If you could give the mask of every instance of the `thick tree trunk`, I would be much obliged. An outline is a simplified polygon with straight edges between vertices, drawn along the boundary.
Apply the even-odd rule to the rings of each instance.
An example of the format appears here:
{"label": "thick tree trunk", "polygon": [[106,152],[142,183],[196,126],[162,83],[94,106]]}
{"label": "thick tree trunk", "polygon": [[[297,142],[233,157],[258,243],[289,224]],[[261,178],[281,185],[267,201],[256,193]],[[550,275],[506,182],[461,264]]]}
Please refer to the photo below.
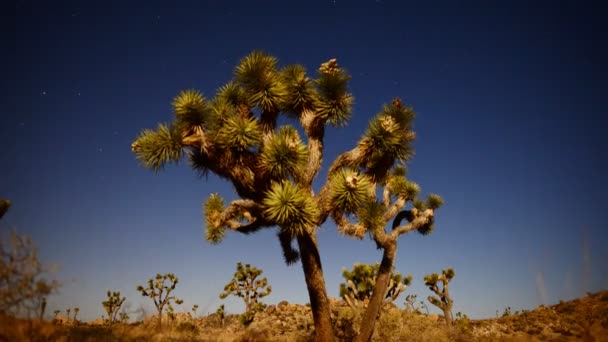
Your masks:
{"label": "thick tree trunk", "polygon": [[397,249],[395,240],[388,242],[384,248],[383,256],[376,280],[371,298],[365,311],[364,316],[361,322],[360,334],[355,339],[356,342],[365,342],[370,341],[373,333],[378,316],[383,305],[388,284],[391,276]]}
{"label": "thick tree trunk", "polygon": [[448,326],[451,326],[453,321],[451,309],[451,306],[446,306],[444,309],[444,317]]}
{"label": "thick tree trunk", "polygon": [[315,341],[322,342],[329,342],[334,341],[334,337],[330,315],[330,307],[325,285],[320,257],[317,246],[310,235],[304,234],[297,237],[301,260],[306,280],[315,327]]}

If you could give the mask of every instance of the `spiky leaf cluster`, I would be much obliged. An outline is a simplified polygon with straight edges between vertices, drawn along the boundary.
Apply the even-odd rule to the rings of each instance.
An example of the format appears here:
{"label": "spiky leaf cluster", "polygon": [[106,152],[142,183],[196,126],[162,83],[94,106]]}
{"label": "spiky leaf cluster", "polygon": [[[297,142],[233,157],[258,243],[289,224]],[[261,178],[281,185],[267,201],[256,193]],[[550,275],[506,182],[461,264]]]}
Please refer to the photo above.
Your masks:
{"label": "spiky leaf cluster", "polygon": [[382,204],[372,200],[365,203],[366,204],[360,207],[357,213],[360,222],[373,237],[375,233],[379,230],[384,229],[386,222],[384,218],[385,208]]}
{"label": "spiky leaf cluster", "polygon": [[308,157],[308,152],[306,146],[302,141],[296,129],[290,126],[282,126],[272,138],[268,144],[266,144],[261,152],[259,168],[261,172],[270,176],[270,179],[283,179],[290,176],[295,177],[306,164]]}
{"label": "spiky leaf cluster", "polygon": [[225,120],[223,125],[219,129],[215,137],[215,140],[219,147],[233,149],[240,152],[258,145],[261,140],[261,131],[257,119],[253,117],[233,116]]}
{"label": "spiky leaf cluster", "polygon": [[221,212],[224,208],[224,202],[222,198],[216,193],[212,193],[208,199],[205,203],[204,208],[205,217],[206,221],[206,227],[205,232],[207,241],[216,244],[222,241],[225,234],[225,230],[223,226],[219,223],[219,219]]}
{"label": "spiky leaf cluster", "polygon": [[306,228],[315,224],[318,213],[317,208],[309,192],[289,181],[274,182],[269,190],[265,195],[263,202],[264,209],[263,214],[265,219],[270,222],[275,222],[280,227],[282,231],[288,232],[291,236],[295,236],[303,234]]}
{"label": "spiky leaf cluster", "polygon": [[259,51],[255,51],[241,60],[235,71],[236,79],[243,87],[248,98],[248,105],[258,107],[267,112],[278,112],[286,98],[287,94],[287,88],[276,68],[277,64],[276,58]]}
{"label": "spiky leaf cluster", "polygon": [[208,119],[209,121],[210,111],[207,102],[201,92],[193,89],[189,89],[180,92],[174,99],[172,104],[176,119],[176,124],[180,127],[187,129],[194,126],[203,126]]}
{"label": "spiky leaf cluster", "polygon": [[350,116],[354,99],[352,95],[348,93],[347,84],[350,79],[350,77],[345,70],[339,67],[336,59],[332,59],[327,62],[322,64],[318,71],[317,85],[319,96],[319,100],[316,108],[321,118],[335,126],[345,125]]}
{"label": "spiky leaf cluster", "polygon": [[415,199],[420,192],[420,186],[416,183],[409,181],[403,177],[394,176],[389,179],[388,186],[392,194],[400,198],[407,200],[411,200]]}
{"label": "spiky leaf cluster", "polygon": [[330,198],[329,200],[330,210],[339,214],[353,214],[363,206],[370,199],[372,188],[372,184],[370,178],[352,169],[342,169],[332,175],[330,179]]}
{"label": "spiky leaf cluster", "polygon": [[281,72],[282,79],[286,86],[287,94],[284,103],[284,111],[294,116],[299,116],[302,111],[306,110],[310,110],[314,108],[318,102],[318,94],[314,86],[314,82],[307,77],[305,68],[300,65],[291,65],[282,69]]}
{"label": "spiky leaf cluster", "polygon": [[122,305],[125,301],[127,297],[121,297],[120,291],[115,291],[113,292],[109,290],[107,292],[107,299],[101,303],[107,313],[108,317],[108,324],[112,324],[117,321],[117,316],[120,309]]}
{"label": "spiky leaf cluster", "polygon": [[[369,264],[355,264],[352,270],[343,269],[343,276],[347,282],[340,284],[340,295],[349,305],[354,306],[366,301],[371,297],[379,270],[380,265],[377,263],[373,265]],[[411,275],[404,276],[395,271],[392,275],[385,293],[385,302],[393,302],[410,284],[412,279]]]}
{"label": "spiky leaf cluster", "polygon": [[161,170],[165,165],[172,162],[176,163],[180,160],[182,153],[181,135],[174,126],[159,124],[156,130],[145,129],[139,135],[132,145],[132,149],[135,153],[137,158],[144,166],[157,172]]}
{"label": "spiky leaf cluster", "polygon": [[390,106],[385,104],[383,111],[377,114],[370,122],[366,131],[358,144],[358,155],[355,163],[359,166],[364,167],[369,174],[380,180],[384,178],[389,170],[394,166],[395,161],[403,163],[410,159],[413,154],[413,148],[411,144],[415,137],[415,133],[411,130],[412,126],[411,123],[415,115],[412,109],[403,105],[400,99],[395,99]]}

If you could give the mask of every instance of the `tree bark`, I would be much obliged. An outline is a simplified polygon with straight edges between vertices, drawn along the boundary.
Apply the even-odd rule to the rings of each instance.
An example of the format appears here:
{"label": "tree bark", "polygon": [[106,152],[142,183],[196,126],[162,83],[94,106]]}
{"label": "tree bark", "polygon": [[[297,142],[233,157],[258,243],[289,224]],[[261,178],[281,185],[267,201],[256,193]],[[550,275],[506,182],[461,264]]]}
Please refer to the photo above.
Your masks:
{"label": "tree bark", "polygon": [[356,342],[369,342],[373,333],[378,316],[383,305],[388,284],[391,277],[397,248],[396,244],[396,240],[391,240],[386,242],[381,263],[375,283],[371,298],[365,311],[364,316],[361,322],[360,334],[355,339]]}
{"label": "tree bark", "polygon": [[329,301],[327,296],[320,257],[317,246],[309,232],[297,237],[297,238],[303,269],[308,290],[315,328],[315,337],[314,341],[321,342],[330,342],[334,341],[334,336],[331,322]]}

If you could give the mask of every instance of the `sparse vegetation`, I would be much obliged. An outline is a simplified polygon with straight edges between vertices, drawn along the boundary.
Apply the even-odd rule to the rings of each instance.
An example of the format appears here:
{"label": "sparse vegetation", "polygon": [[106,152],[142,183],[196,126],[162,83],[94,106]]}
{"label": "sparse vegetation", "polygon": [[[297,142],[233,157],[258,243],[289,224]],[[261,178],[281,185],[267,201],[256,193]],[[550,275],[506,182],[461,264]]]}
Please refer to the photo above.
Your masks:
{"label": "sparse vegetation", "polygon": [[[46,306],[46,298],[57,290],[60,284],[56,281],[45,278],[52,271],[39,260],[37,247],[31,238],[25,235],[21,235],[12,229],[8,235],[2,231],[0,237],[0,314],[14,315],[18,317],[37,318],[43,317]],[[0,218],[7,212],[11,205],[9,200],[0,200]]]}
{"label": "sparse vegetation", "polygon": [[[455,275],[453,269],[449,268],[443,270],[441,275],[434,273],[424,277],[424,281],[431,291],[432,291],[439,297],[431,296],[428,297],[429,302],[441,309],[444,314],[444,318],[448,326],[452,325],[453,318],[451,310],[453,305],[453,301],[449,293],[449,283]],[[438,282],[442,282],[442,288],[439,290]]]}
{"label": "sparse vegetation", "polygon": [[[375,265],[359,264],[355,264],[352,270],[343,269],[343,275],[347,282],[340,284],[340,295],[346,302],[350,306],[354,308],[368,302],[372,294],[380,265],[377,262]],[[391,303],[395,301],[401,293],[405,291],[410,284],[412,278],[410,274],[404,277],[399,273],[393,273],[386,290],[385,301]]]}
{"label": "sparse vegetation", "polygon": [[258,278],[263,272],[262,270],[247,264],[244,267],[240,261],[235,272],[232,280],[224,287],[224,291],[218,296],[223,299],[230,295],[233,295],[242,298],[245,304],[245,311],[240,318],[242,323],[247,327],[253,320],[256,313],[264,309],[267,306],[259,300],[271,293],[272,289],[268,284],[267,278]]}
{"label": "sparse vegetation", "polygon": [[[157,310],[158,327],[162,327],[162,318],[163,310],[167,307],[171,313],[173,310],[171,302],[178,304],[184,303],[182,300],[170,295],[175,288],[178,282],[178,278],[172,273],[168,273],[166,274],[157,274],[155,278],[148,280],[147,287],[137,286],[136,290],[140,292],[145,297],[149,297],[152,299]],[[169,283],[165,284],[168,279]]]}

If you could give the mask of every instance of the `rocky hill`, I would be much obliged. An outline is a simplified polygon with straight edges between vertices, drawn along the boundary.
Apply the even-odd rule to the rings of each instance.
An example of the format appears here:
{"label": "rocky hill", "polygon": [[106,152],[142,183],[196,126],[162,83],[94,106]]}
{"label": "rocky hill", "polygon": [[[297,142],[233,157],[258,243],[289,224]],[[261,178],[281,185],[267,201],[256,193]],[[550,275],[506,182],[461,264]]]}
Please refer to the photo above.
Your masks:
{"label": "rocky hill", "polygon": [[[541,306],[533,310],[514,313],[498,318],[474,320],[459,316],[452,328],[446,327],[442,317],[405,311],[395,307],[387,307],[382,313],[375,330],[373,341],[581,341],[608,341],[608,290],[578,299],[549,306]],[[43,341],[47,340],[62,341],[309,341],[315,332],[309,306],[282,302],[277,305],[271,305],[263,312],[257,314],[254,321],[245,329],[235,314],[222,318],[215,314],[195,319],[186,314],[178,314],[173,321],[165,323],[161,332],[155,328],[156,320],[148,319],[143,322],[128,324],[117,324],[111,327],[75,322],[67,324],[17,320],[9,317],[0,317],[0,341]],[[362,310],[353,310],[342,301],[333,299],[332,304],[332,320],[339,341],[351,341],[357,333]]]}

